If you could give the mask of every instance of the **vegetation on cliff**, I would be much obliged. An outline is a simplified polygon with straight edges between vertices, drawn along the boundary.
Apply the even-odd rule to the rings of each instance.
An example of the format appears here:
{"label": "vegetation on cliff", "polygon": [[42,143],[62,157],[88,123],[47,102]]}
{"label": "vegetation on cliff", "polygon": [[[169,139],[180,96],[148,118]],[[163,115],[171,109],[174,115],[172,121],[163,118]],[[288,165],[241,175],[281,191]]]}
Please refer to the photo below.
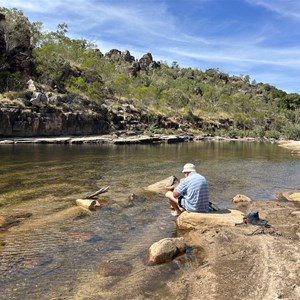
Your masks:
{"label": "vegetation on cliff", "polygon": [[[28,98],[27,81],[32,78],[40,92],[58,94],[65,106],[74,107],[74,100],[78,104],[75,109],[85,114],[87,106],[96,114],[99,106],[102,114],[104,106],[112,129],[137,130],[152,132],[194,132],[215,135],[226,135],[230,137],[246,136],[274,138],[300,139],[300,95],[294,93],[289,94],[266,83],[257,83],[247,75],[232,76],[223,72],[217,68],[204,70],[180,67],[177,62],[168,63],[154,61],[150,53],[145,54],[140,60],[136,59],[127,51],[112,50],[104,55],[94,44],[83,39],[73,39],[68,36],[68,25],[59,23],[55,32],[43,32],[41,22],[30,23],[20,10],[0,8],[0,40],[5,47],[0,47],[0,91],[2,95],[0,101],[0,108],[9,101],[14,102],[18,99]],[[59,106],[59,100],[50,105]],[[32,110],[33,106],[27,106],[26,110]],[[141,122],[146,124],[141,127]]]}

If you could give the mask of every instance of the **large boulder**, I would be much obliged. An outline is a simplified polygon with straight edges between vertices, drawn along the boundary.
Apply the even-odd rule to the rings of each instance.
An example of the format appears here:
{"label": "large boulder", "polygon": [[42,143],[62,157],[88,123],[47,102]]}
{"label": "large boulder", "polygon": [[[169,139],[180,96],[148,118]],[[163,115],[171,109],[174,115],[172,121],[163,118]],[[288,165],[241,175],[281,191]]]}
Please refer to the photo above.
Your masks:
{"label": "large boulder", "polygon": [[153,244],[149,249],[148,264],[151,265],[161,264],[170,261],[177,256],[181,254],[185,253],[187,246],[183,238],[181,237],[179,238],[166,238],[159,241]]}
{"label": "large boulder", "polygon": [[180,214],[176,221],[177,227],[180,229],[185,229],[189,230],[194,229],[199,229],[204,226],[209,225],[234,226],[238,224],[242,223],[244,215],[243,213],[237,210],[233,210],[220,210],[215,212],[205,213],[196,213],[184,212]]}

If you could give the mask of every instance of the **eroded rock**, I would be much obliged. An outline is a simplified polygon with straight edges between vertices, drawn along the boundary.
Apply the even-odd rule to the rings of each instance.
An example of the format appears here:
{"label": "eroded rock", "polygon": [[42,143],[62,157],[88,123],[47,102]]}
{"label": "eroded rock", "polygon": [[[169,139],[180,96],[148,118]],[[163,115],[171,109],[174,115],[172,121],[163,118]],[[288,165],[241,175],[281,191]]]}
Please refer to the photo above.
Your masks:
{"label": "eroded rock", "polygon": [[155,243],[149,248],[148,263],[149,265],[153,265],[160,264],[170,261],[177,256],[181,254],[185,253],[187,246],[184,239],[181,237],[179,238],[166,238],[159,241]]}

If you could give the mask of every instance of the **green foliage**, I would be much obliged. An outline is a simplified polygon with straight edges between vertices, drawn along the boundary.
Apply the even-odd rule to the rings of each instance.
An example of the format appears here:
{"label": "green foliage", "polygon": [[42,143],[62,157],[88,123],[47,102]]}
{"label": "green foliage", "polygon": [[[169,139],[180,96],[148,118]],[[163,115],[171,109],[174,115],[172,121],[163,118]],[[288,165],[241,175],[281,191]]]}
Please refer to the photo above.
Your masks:
{"label": "green foliage", "polygon": [[283,133],[286,139],[293,140],[300,140],[300,125],[291,125],[289,124],[283,128]]}
{"label": "green foliage", "polygon": [[253,128],[253,133],[255,137],[262,138],[265,136],[265,132],[264,128],[263,128],[259,126],[255,126],[254,130]]}
{"label": "green foliage", "polygon": [[281,134],[279,131],[273,130],[269,130],[271,131],[266,131],[265,133],[265,137],[269,139],[274,139],[278,140],[280,138]]}
{"label": "green foliage", "polygon": [[236,129],[232,130],[231,129],[228,133],[228,137],[231,138],[238,138],[240,135],[240,131]]}
{"label": "green foliage", "polygon": [[24,88],[24,83],[23,83],[21,75],[18,73],[12,73],[8,71],[3,71],[5,72],[0,72],[0,93],[2,93],[7,92],[11,90],[15,91],[20,90]]}
{"label": "green foliage", "polygon": [[[20,10],[0,8],[0,12],[5,13],[7,20],[2,27],[10,49],[19,43],[28,43],[29,36],[35,59],[36,75],[35,81],[46,86],[50,89],[57,88],[66,94],[71,93],[80,95],[100,105],[109,98],[111,107],[116,107],[121,103],[126,101],[151,116],[148,130],[152,132],[160,132],[157,121],[159,115],[183,125],[191,131],[213,134],[221,133],[233,138],[245,136],[264,137],[278,139],[282,134],[290,138],[299,138],[298,133],[300,121],[300,95],[294,93],[288,94],[268,84],[252,82],[249,75],[231,76],[221,71],[217,68],[211,68],[204,71],[190,68],[181,68],[175,60],[169,67],[167,63],[160,62],[160,68],[146,71],[139,71],[133,75],[129,72],[133,66],[117,54],[110,60],[106,58],[94,44],[83,39],[72,39],[67,36],[68,30],[67,23],[59,24],[56,31],[48,32],[42,32],[42,22],[30,23]],[[0,75],[0,91],[4,92],[23,88],[20,75],[2,71]]]}
{"label": "green foliage", "polygon": [[20,45],[26,45],[30,44],[31,30],[34,26],[29,22],[28,18],[24,16],[23,12],[15,8],[11,9],[3,8],[5,7],[0,7],[0,13],[4,14],[7,22],[1,22],[1,26],[0,30],[3,32],[6,46],[6,50],[9,51]]}

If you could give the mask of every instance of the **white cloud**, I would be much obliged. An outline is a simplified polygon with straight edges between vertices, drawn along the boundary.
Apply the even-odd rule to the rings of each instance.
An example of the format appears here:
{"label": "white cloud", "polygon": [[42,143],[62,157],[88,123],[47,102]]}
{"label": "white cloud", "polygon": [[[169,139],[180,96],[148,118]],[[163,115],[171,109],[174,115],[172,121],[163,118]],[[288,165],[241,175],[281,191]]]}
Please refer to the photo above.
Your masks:
{"label": "white cloud", "polygon": [[[68,24],[70,37],[88,39],[96,44],[103,53],[115,48],[122,51],[128,50],[137,58],[148,52],[152,53],[154,59],[169,62],[176,61],[181,65],[201,68],[206,66],[235,71],[239,73],[252,75],[253,69],[258,77],[267,76],[265,81],[276,80],[272,75],[276,69],[276,76],[284,78],[281,82],[285,82],[291,71],[295,72],[300,69],[300,62],[299,57],[300,47],[297,43],[299,36],[296,23],[300,17],[300,1],[290,0],[239,0],[243,3],[251,4],[254,11],[260,13],[265,17],[246,21],[238,17],[222,19],[222,15],[218,20],[210,18],[210,11],[206,9],[206,5],[217,4],[219,0],[188,0],[184,5],[180,2],[153,0],[60,0],[23,1],[13,0],[2,0],[1,5],[8,7],[16,7],[21,10],[33,21],[39,20],[43,23],[46,30],[55,30],[57,25],[64,22]],[[188,19],[189,13],[194,13],[193,9],[197,12],[194,18]],[[293,83],[295,91],[300,87]],[[295,73],[290,81],[294,81]],[[184,7],[185,11],[177,10]]]}
{"label": "white cloud", "polygon": [[261,6],[280,15],[287,17],[292,17],[300,20],[300,1],[296,0],[247,0],[250,4],[257,5]]}

